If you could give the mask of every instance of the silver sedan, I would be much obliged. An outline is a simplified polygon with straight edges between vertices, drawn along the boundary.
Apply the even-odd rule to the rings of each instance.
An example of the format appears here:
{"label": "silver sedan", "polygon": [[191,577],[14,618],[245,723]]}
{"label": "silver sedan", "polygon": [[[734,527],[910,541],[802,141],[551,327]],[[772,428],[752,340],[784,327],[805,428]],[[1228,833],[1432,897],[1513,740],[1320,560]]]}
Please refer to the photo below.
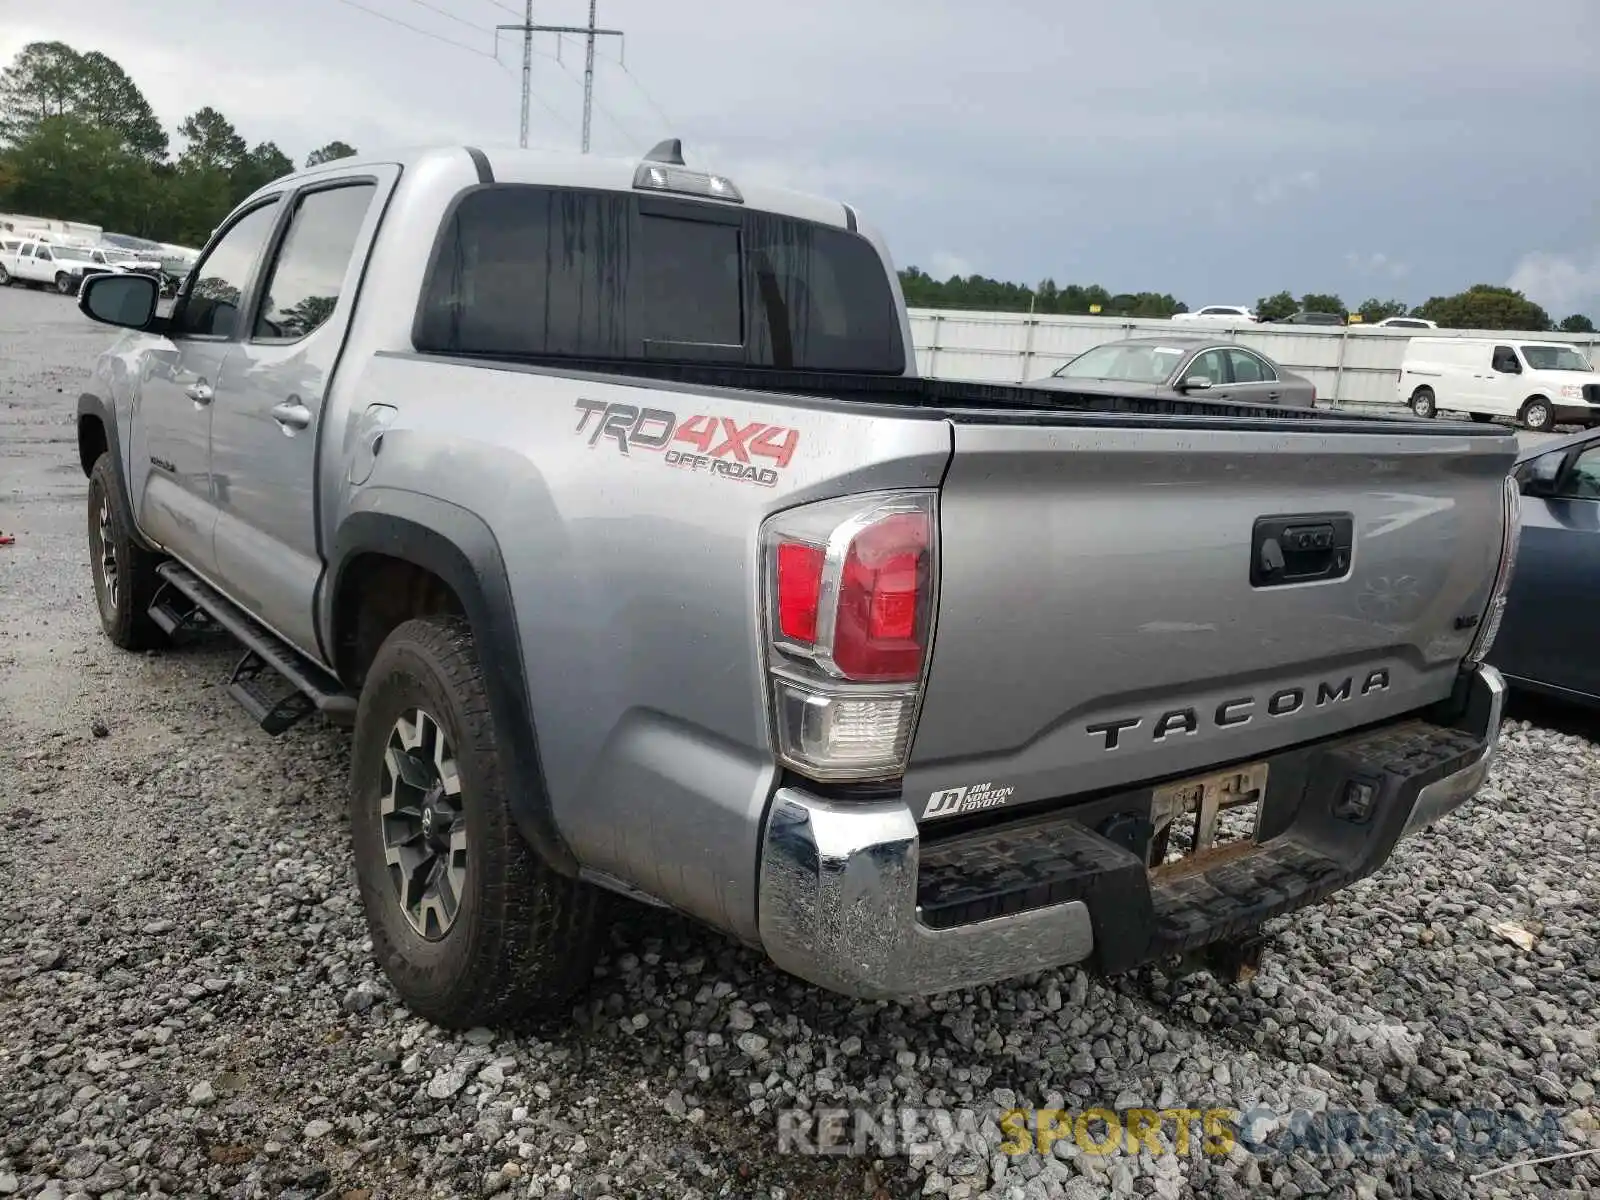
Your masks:
{"label": "silver sedan", "polygon": [[1316,388],[1308,379],[1288,371],[1259,351],[1232,343],[1182,336],[1162,338],[1138,338],[1103,344],[1078,355],[1048,377],[1030,382],[1029,386],[1078,391],[1118,391],[1158,397],[1186,397],[1310,408],[1315,406]]}

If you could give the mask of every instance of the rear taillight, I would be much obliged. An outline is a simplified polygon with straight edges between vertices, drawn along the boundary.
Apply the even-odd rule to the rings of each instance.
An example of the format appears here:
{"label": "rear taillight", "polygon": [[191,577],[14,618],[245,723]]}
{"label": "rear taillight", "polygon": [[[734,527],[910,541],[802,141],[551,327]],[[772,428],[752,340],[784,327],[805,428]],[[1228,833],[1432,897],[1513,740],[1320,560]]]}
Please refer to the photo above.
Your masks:
{"label": "rear taillight", "polygon": [[762,532],[764,623],[778,754],[790,767],[817,780],[889,778],[903,772],[927,662],[937,588],[934,495],[929,491],[851,497],[802,506],[769,518]]}
{"label": "rear taillight", "polygon": [[1487,609],[1467,657],[1468,664],[1477,665],[1486,658],[1494,642],[1503,618],[1520,542],[1520,486],[1514,476],[1507,476],[1504,485],[1503,518],[1504,526],[1501,551]]}

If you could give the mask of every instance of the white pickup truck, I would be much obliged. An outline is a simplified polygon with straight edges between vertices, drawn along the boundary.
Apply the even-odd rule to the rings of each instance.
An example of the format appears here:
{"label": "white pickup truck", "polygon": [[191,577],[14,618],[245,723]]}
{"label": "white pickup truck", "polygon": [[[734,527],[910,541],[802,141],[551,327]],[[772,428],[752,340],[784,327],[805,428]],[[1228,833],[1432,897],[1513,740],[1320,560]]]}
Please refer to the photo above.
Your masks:
{"label": "white pickup truck", "polygon": [[21,240],[14,248],[0,247],[0,287],[14,282],[51,287],[65,295],[76,294],[85,278],[96,274],[123,273],[137,269],[144,264],[116,262],[93,248],[39,240]]}

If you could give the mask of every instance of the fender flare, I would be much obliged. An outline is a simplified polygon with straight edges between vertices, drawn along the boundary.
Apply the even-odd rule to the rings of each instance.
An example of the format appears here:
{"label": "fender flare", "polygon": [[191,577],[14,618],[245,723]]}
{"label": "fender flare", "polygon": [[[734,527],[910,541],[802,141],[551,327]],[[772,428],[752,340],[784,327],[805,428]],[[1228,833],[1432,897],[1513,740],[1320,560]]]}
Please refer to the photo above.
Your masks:
{"label": "fender flare", "polygon": [[113,406],[100,396],[86,392],[80,394],[77,405],[77,433],[81,468],[87,479],[95,463],[83,461],[81,434],[82,421],[87,417],[99,422],[104,434],[107,455],[111,458],[112,471],[116,481],[114,502],[119,506],[126,527],[141,547],[154,553],[161,553],[143,534],[135,518],[127,482],[127,475],[120,444],[120,433]]}
{"label": "fender flare", "polygon": [[544,777],[524,670],[520,638],[508,573],[498,543],[490,529],[475,513],[448,502],[408,492],[366,488],[362,500],[381,504],[383,511],[359,510],[346,516],[335,533],[316,599],[318,629],[330,654],[336,646],[335,605],[346,570],[359,554],[374,553],[412,563],[443,579],[460,600],[477,643],[490,706],[499,740],[505,792],[518,830],[537,855],[557,873],[576,878],[580,867],[556,826]]}

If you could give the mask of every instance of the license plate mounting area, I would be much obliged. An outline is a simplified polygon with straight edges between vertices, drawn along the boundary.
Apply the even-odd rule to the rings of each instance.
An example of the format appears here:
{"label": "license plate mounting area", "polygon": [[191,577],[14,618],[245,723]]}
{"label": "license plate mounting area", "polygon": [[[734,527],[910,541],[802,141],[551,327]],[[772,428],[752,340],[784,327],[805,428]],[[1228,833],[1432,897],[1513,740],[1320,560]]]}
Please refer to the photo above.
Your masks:
{"label": "license plate mounting area", "polygon": [[1147,867],[1153,877],[1166,878],[1198,872],[1249,852],[1258,842],[1269,764],[1257,762],[1164,785],[1153,790],[1151,815],[1152,833]]}

